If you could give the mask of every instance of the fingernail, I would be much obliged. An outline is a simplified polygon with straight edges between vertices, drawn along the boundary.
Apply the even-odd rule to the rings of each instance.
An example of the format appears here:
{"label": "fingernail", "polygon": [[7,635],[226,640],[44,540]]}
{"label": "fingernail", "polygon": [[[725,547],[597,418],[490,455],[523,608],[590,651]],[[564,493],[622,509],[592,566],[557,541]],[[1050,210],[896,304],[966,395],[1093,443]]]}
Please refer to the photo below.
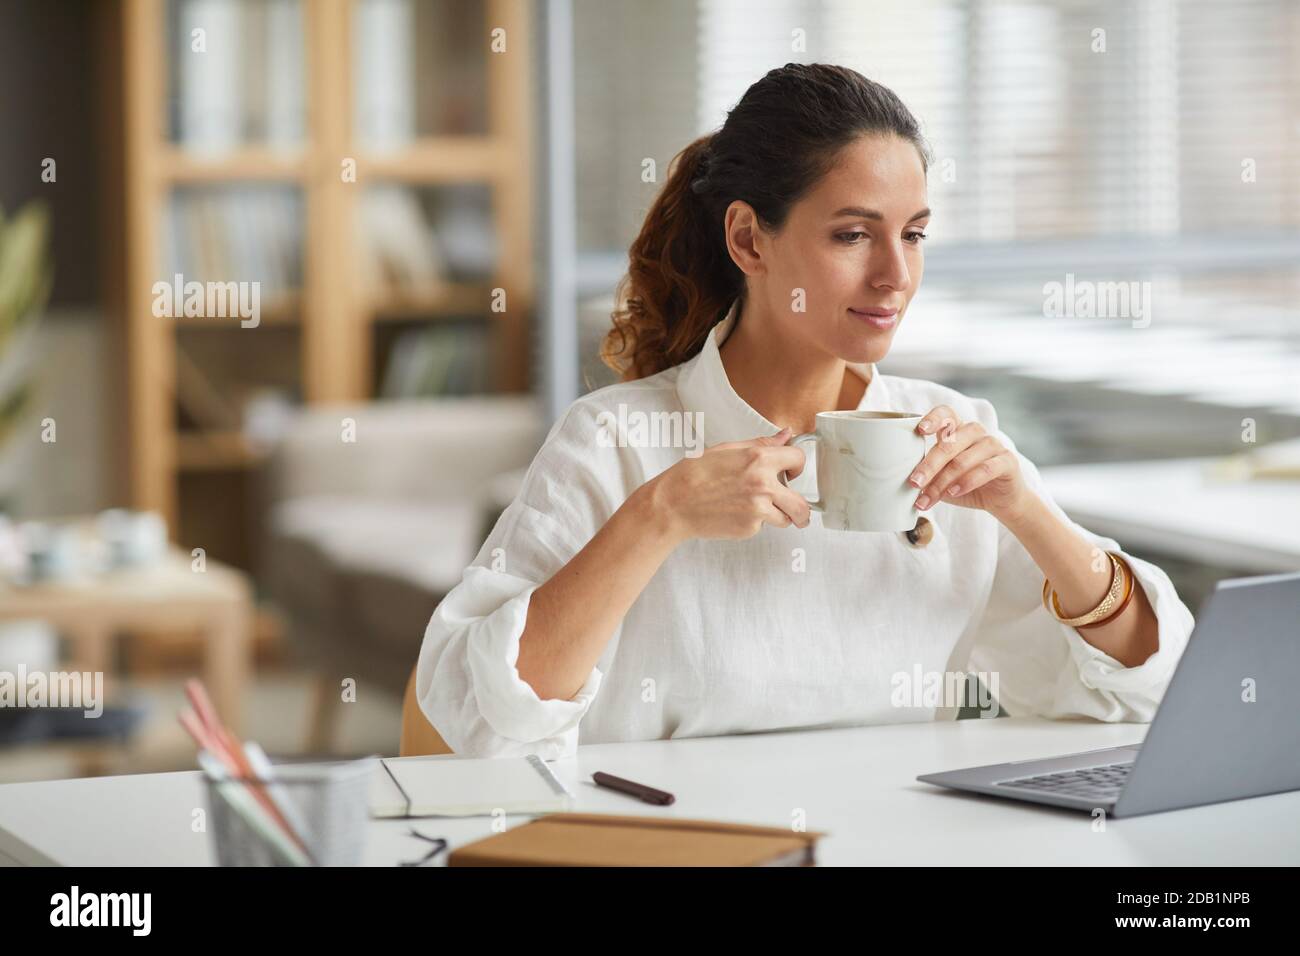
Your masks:
{"label": "fingernail", "polygon": [[917,487],[921,487],[922,483],[921,479],[922,477],[922,473],[918,472],[910,475],[907,481]]}
{"label": "fingernail", "polygon": [[960,486],[954,485],[949,488],[946,493],[950,497],[957,497],[960,493]]}
{"label": "fingernail", "polygon": [[932,429],[932,424],[928,421],[923,421],[918,425],[919,429],[923,432],[928,432]]}
{"label": "fingernail", "polygon": [[924,509],[928,507],[930,502],[929,495],[924,494],[919,496],[915,504],[918,509]]}

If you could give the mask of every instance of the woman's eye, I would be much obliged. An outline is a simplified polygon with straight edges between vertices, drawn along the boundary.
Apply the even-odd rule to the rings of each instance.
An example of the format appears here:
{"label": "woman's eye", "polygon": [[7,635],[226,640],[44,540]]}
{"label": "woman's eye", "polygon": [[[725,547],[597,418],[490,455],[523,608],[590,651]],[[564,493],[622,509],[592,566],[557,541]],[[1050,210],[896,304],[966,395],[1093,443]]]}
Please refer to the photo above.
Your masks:
{"label": "woman's eye", "polygon": [[[851,231],[837,234],[836,238],[843,243],[850,245],[860,244],[856,237],[867,237],[867,233],[859,231]],[[904,235],[904,239],[911,244],[918,244],[923,240],[927,238],[927,234],[923,232],[913,232]]]}

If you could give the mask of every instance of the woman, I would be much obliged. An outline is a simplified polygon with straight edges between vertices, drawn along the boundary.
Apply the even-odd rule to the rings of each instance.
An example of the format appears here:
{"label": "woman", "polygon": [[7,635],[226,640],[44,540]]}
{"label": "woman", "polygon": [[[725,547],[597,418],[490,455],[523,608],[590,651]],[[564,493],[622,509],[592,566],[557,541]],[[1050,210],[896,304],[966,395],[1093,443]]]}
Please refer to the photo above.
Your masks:
{"label": "woman", "polygon": [[[521,491],[428,626],[417,668],[416,693],[425,714],[455,752],[468,755],[569,755],[579,743],[925,720],[951,716],[962,702],[904,687],[919,674],[929,688],[950,685],[953,672],[975,671],[1009,714],[1149,722],[1190,632],[1193,619],[1163,571],[1072,523],[1049,497],[1035,468],[999,429],[992,405],[937,384],[877,372],[923,276],[927,150],[914,118],[891,91],[844,67],[789,64],[754,83],[717,132],[681,152],[633,247],[604,356],[625,381],[579,398],[556,423],[527,473]],[[824,529],[802,495],[779,480],[801,475],[805,454],[786,443],[828,409],[925,411],[918,430],[936,438],[914,476],[918,509],[931,521],[932,540]],[[663,431],[622,427],[652,417],[675,425],[670,442],[656,441]]]}

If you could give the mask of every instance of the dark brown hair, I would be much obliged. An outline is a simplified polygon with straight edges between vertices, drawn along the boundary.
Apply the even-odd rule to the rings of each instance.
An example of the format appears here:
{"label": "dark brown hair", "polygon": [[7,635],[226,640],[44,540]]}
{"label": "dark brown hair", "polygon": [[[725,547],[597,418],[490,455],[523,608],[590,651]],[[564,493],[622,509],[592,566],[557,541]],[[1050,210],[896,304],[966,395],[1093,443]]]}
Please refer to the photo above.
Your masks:
{"label": "dark brown hair", "polygon": [[894,134],[914,144],[928,170],[930,154],[915,118],[894,92],[848,68],[834,65],[789,63],[770,72],[750,86],[718,131],[693,141],[670,162],[668,180],[658,194],[630,251],[628,271],[618,285],[613,324],[600,349],[603,361],[628,381],[649,376],[697,355],[709,331],[744,289],[744,275],[730,258],[724,240],[724,212],[735,199],[751,204],[764,228],[775,231],[783,225],[792,206],[831,169],[839,150],[863,134]]}

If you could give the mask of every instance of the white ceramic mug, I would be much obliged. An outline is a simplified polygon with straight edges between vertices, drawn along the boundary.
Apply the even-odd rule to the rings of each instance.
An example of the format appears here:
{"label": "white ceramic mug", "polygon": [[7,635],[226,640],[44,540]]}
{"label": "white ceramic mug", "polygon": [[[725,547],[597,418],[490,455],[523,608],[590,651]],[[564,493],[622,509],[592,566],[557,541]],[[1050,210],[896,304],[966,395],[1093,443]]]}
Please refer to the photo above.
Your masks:
{"label": "white ceramic mug", "polygon": [[904,412],[847,410],[817,413],[815,432],[797,435],[789,444],[797,446],[807,442],[816,442],[816,475],[818,498],[809,500],[810,507],[823,514],[823,526],[829,529],[871,532],[897,532],[913,530],[920,514],[913,505],[921,491],[906,481],[926,453],[926,438],[915,430],[924,415]]}

